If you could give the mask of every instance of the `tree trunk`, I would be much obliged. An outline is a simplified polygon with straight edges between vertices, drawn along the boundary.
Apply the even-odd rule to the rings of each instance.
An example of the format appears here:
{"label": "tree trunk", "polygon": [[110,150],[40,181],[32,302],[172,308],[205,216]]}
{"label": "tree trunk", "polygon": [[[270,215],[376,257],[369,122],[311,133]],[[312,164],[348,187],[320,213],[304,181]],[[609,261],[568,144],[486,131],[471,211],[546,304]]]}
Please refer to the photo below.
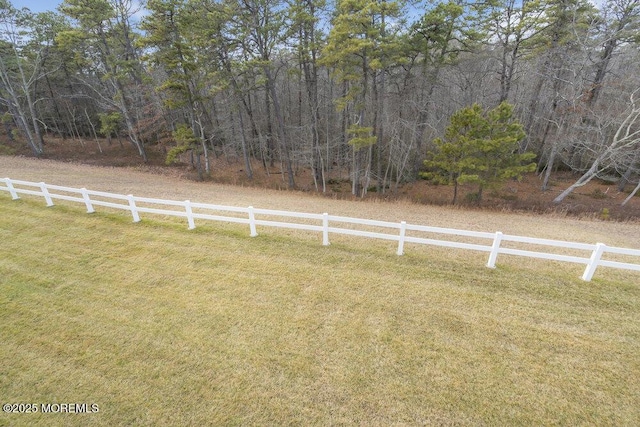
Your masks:
{"label": "tree trunk", "polygon": [[440,66],[438,66],[433,70],[431,71],[426,79],[428,85],[428,89],[426,95],[422,101],[423,106],[418,114],[418,118],[417,129],[415,138],[416,154],[417,154],[413,165],[413,172],[414,176],[417,176],[419,171],[422,167],[424,158],[423,143],[424,134],[428,126],[428,121],[430,117],[430,105],[431,99],[435,90],[437,79],[439,78],[440,70]]}
{"label": "tree trunk", "polygon": [[[555,162],[556,158],[559,148],[559,143],[557,135],[556,138],[552,141],[551,146],[551,150],[548,157],[543,182],[541,189],[543,191],[547,191],[550,178]],[[559,129],[564,128],[564,120],[561,125],[557,127]]]}
{"label": "tree trunk", "polygon": [[55,131],[61,139],[65,140],[65,135],[61,128],[61,124],[63,121],[62,115],[59,108],[58,104],[58,100],[54,94],[49,77],[48,73],[45,73],[45,79],[51,100],[53,103],[55,114]]}
{"label": "tree trunk", "polygon": [[295,188],[294,174],[290,154],[290,150],[287,138],[284,120],[281,108],[275,87],[275,80],[272,75],[269,67],[265,65],[264,70],[267,81],[268,90],[272,100],[275,114],[279,137],[284,157],[285,164],[288,176],[288,184],[289,188]]}
{"label": "tree trunk", "polygon": [[[21,107],[19,96],[11,84],[11,80],[4,62],[0,57],[0,87],[8,96],[7,104],[10,112],[19,128],[22,130],[27,140],[28,145],[32,150],[35,156],[40,156],[43,152],[43,147],[41,143],[41,138],[36,139],[31,128],[30,127],[28,117]],[[27,86],[25,86],[22,88],[29,92]],[[32,122],[36,124],[38,123],[33,121],[36,117],[32,117]],[[22,75],[22,80],[25,85],[24,76]],[[33,104],[28,106],[33,109]]]}
{"label": "tree trunk", "polygon": [[640,158],[640,147],[635,148],[635,153],[633,159],[628,166],[626,170],[620,179],[618,183],[618,189],[621,193],[625,188],[634,172],[638,170],[636,166]]}
{"label": "tree trunk", "polygon": [[239,121],[240,128],[241,144],[247,177],[251,180],[253,179],[253,173],[250,160],[249,154],[247,148],[246,138],[245,133],[242,112],[238,104],[238,109],[237,114]]}
{"label": "tree trunk", "polygon": [[144,159],[142,160],[146,163],[148,160],[145,149],[142,144],[138,139],[136,130],[128,109],[124,100],[124,94],[120,92],[120,98],[122,99],[120,109],[123,115],[127,129],[129,139],[133,146],[137,148],[139,155]]}
{"label": "tree trunk", "polygon": [[452,202],[452,203],[454,206],[457,202],[459,185],[457,178],[457,176],[454,180],[454,192]]}
{"label": "tree trunk", "polygon": [[362,153],[362,149],[357,149],[354,145],[353,150],[353,155],[352,178],[352,195],[357,196],[359,195],[361,189],[360,182],[361,161]]}
{"label": "tree trunk", "polygon": [[622,202],[621,206],[625,206],[635,195],[640,189],[640,180],[634,189],[624,201]]}
{"label": "tree trunk", "polygon": [[545,170],[545,174],[542,185],[541,190],[546,192],[548,189],[548,185],[553,167],[554,165],[557,152],[557,141],[554,141],[553,146],[552,144],[551,152],[549,156]]}
{"label": "tree trunk", "polygon": [[599,161],[600,160],[596,159],[588,171],[583,174],[577,181],[565,190],[558,196],[553,200],[553,204],[558,204],[562,202],[568,195],[572,193],[575,189],[585,185],[593,179],[597,174],[599,166]]}
{"label": "tree trunk", "polygon": [[603,82],[607,72],[610,60],[617,45],[618,39],[612,38],[606,42],[605,47],[600,60],[597,66],[595,77],[592,86],[587,95],[587,106],[591,108],[594,106],[597,101],[601,92]]}
{"label": "tree trunk", "polygon": [[35,156],[40,156],[43,152],[42,147],[39,147],[34,137],[24,113],[19,105],[19,101],[12,88],[7,87],[4,77],[5,77],[4,72],[2,72],[2,84],[6,92],[9,94],[10,98],[7,103],[8,108],[10,113],[13,117],[16,124],[22,131],[27,139],[27,143]]}
{"label": "tree trunk", "polygon": [[87,110],[87,108],[84,109],[85,117],[86,117],[91,128],[94,139],[97,144],[99,151],[102,155],[103,151],[100,144],[95,127],[92,121],[91,120]]}
{"label": "tree trunk", "polygon": [[375,103],[376,107],[375,114],[375,134],[377,139],[376,142],[376,170],[377,176],[376,185],[376,189],[379,194],[384,194],[386,183],[383,174],[384,135],[385,127],[384,128],[385,111],[385,92],[386,88],[385,73],[384,69],[380,71],[380,83],[375,85]]}
{"label": "tree trunk", "polygon": [[[301,27],[300,32],[301,43],[303,43],[300,61],[305,80],[305,84],[311,116],[311,135],[312,139],[311,160],[312,173],[316,190],[318,190],[318,181],[322,179],[322,191],[326,192],[325,172],[322,152],[320,146],[320,131],[319,133],[320,120],[318,96],[318,73],[316,63],[317,49],[316,44],[314,22]],[[311,16],[315,16],[315,8],[311,2],[309,9]],[[301,111],[299,117],[302,118],[302,106],[300,101],[299,106]]]}

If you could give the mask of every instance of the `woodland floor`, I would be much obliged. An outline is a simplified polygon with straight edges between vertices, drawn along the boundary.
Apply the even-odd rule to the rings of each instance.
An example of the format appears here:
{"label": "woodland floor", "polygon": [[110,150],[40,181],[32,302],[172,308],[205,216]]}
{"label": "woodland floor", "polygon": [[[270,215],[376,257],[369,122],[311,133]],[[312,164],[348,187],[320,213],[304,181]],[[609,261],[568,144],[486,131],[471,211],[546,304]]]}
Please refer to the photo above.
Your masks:
{"label": "woodland floor", "polygon": [[[552,175],[550,189],[545,192],[540,191],[541,179],[537,174],[529,174],[520,181],[509,181],[497,188],[485,190],[480,207],[471,197],[477,190],[473,185],[461,186],[458,205],[464,209],[563,215],[574,217],[624,221],[640,219],[640,193],[623,207],[622,203],[634,186],[628,185],[625,192],[619,192],[616,184],[595,179],[586,185],[577,189],[560,205],[553,205],[552,200],[578,178],[578,174],[559,170]],[[130,168],[156,175],[198,181],[198,173],[186,162],[168,166],[164,162],[167,148],[161,146],[147,146],[148,162],[144,163],[133,147],[125,142],[122,147],[116,140],[109,144],[104,140],[82,142],[47,137],[44,159],[117,168]],[[280,190],[287,189],[286,174],[281,170],[278,163],[273,167],[266,169],[257,161],[253,163],[254,176],[252,180],[248,179],[242,159],[225,156],[212,156],[211,175],[205,179],[217,183]],[[371,190],[365,198],[371,200],[405,200],[413,203],[432,205],[449,205],[453,196],[453,186],[435,185],[423,180],[411,183],[404,183],[381,194]],[[334,199],[354,199],[350,192],[349,171],[345,168],[334,168],[328,175],[325,196]],[[309,167],[300,164],[296,169],[295,182],[298,191],[317,193]],[[0,145],[0,153],[33,157],[26,146],[2,141]]]}

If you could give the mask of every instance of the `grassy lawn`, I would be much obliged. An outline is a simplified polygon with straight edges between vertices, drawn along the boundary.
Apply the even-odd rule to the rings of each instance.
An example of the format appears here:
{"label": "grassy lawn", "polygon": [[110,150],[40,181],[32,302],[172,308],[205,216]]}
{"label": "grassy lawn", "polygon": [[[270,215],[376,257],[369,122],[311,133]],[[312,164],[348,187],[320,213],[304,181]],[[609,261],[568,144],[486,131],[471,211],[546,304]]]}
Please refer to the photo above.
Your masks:
{"label": "grassy lawn", "polygon": [[637,425],[640,415],[640,274],[600,269],[591,283],[580,281],[581,266],[501,257],[495,270],[484,268],[486,254],[407,245],[405,256],[397,257],[394,243],[334,237],[330,247],[322,247],[319,235],[264,229],[258,238],[249,238],[247,227],[210,223],[188,232],[185,223],[161,218],[134,224],[126,213],[86,215],[80,207],[43,207],[41,201],[11,201],[8,194],[0,194],[0,403],[97,403],[98,414],[0,414],[0,425],[107,425],[197,425],[528,425]]}

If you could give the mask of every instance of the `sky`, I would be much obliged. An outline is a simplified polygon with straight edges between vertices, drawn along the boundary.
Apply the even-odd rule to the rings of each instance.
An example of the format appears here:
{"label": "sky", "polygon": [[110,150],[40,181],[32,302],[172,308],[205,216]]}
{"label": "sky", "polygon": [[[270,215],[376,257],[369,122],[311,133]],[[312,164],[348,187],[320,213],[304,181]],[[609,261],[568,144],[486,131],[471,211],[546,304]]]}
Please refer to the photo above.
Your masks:
{"label": "sky", "polygon": [[[28,7],[32,12],[36,12],[53,11],[61,4],[63,0],[10,0],[14,7],[18,9],[24,7]],[[604,0],[590,0],[594,5],[598,6],[602,4]]]}
{"label": "sky", "polygon": [[24,7],[29,8],[33,12],[55,11],[59,4],[62,3],[62,0],[9,0],[16,9],[20,9]]}
{"label": "sky", "polygon": [[[35,13],[49,11],[56,11],[57,7],[64,1],[62,0],[9,0],[16,9],[20,9],[26,7]],[[140,11],[133,16],[139,18],[144,15],[144,11]],[[134,0],[130,3],[135,6],[140,4],[137,0]]]}

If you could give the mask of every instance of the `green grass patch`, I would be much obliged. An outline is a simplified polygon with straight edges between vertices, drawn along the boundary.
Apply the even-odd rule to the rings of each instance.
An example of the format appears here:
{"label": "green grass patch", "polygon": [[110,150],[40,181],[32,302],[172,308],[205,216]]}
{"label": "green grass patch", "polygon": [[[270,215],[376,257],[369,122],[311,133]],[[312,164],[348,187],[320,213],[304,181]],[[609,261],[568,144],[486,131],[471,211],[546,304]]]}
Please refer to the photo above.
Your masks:
{"label": "green grass patch", "polygon": [[96,403],[98,414],[0,414],[0,425],[150,425],[636,425],[640,415],[640,287],[636,274],[608,270],[589,283],[579,280],[581,266],[504,258],[496,270],[484,268],[485,254],[407,245],[405,256],[398,257],[389,243],[335,236],[330,247],[322,247],[320,235],[265,229],[258,238],[248,238],[248,227],[213,223],[188,231],[184,222],[161,219],[134,224],[125,213],[85,215],[80,208],[61,206],[48,208],[29,200],[12,201],[0,194],[0,396],[2,403]]}

